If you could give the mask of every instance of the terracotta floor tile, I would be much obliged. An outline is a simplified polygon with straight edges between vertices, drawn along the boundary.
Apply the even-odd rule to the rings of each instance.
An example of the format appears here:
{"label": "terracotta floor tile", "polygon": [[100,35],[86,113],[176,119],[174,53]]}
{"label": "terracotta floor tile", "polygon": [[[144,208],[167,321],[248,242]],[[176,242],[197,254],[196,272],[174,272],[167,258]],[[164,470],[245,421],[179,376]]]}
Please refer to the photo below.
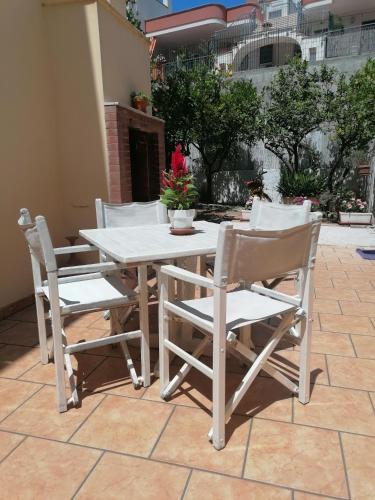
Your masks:
{"label": "terracotta floor tile", "polygon": [[83,500],[97,498],[115,499],[124,498],[135,500],[175,500],[180,499],[190,471],[184,468],[132,457],[117,455],[110,453],[105,453],[79,492],[76,498]]}
{"label": "terracotta floor tile", "polygon": [[77,328],[78,327],[86,327],[90,326],[103,315],[103,311],[97,311],[93,312],[75,315],[70,316],[65,322],[65,326],[68,332],[69,328],[73,327]]}
{"label": "terracotta floor tile", "polygon": [[294,400],[294,422],[296,423],[331,429],[375,436],[375,417],[371,402],[368,396],[365,392],[331,387],[319,386],[315,386],[312,392],[311,399],[309,403],[305,405],[299,403],[297,399]]}
{"label": "terracotta floor tile", "polygon": [[330,271],[334,271],[355,272],[360,272],[362,271],[359,265],[357,264],[345,264],[337,263],[331,262],[333,263],[328,262],[327,265],[327,269]]}
{"label": "terracotta floor tile", "polygon": [[[77,385],[81,384],[87,377],[87,375],[93,371],[103,360],[103,357],[99,356],[94,356],[86,354],[77,353],[71,356],[72,364]],[[55,385],[56,380],[55,373],[55,367],[53,362],[48,363],[50,364],[44,365],[40,363],[35,366],[22,375],[21,380],[27,380],[29,381]]]}
{"label": "terracotta floor tile", "polygon": [[371,316],[374,312],[375,307],[373,303],[369,302],[362,302],[344,301],[340,301],[340,306],[342,310],[343,315],[360,316]]}
{"label": "terracotta floor tile", "polygon": [[10,320],[28,322],[32,322],[37,323],[36,308],[34,304],[12,315],[8,318]]}
{"label": "terracotta floor tile", "polygon": [[38,348],[32,348],[10,345],[6,345],[0,349],[0,376],[3,377],[16,378],[39,362],[40,358],[40,352]]}
{"label": "terracotta floor tile", "polygon": [[[274,353],[270,359],[276,367],[286,374],[290,378],[296,381],[298,377],[299,355],[299,351],[279,351]],[[311,356],[311,383],[327,385],[329,384],[324,355],[312,353]]]}
{"label": "terracotta floor tile", "polygon": [[375,335],[375,329],[371,322],[369,318],[362,316],[348,316],[332,314],[321,313],[320,318],[321,330],[333,332],[344,333]]}
{"label": "terracotta floor tile", "polygon": [[23,323],[19,322],[21,323],[16,323],[13,327],[6,330],[0,334],[0,342],[6,344],[18,345],[25,346],[36,346],[39,342],[37,325],[34,323]]}
{"label": "terracotta floor tile", "polygon": [[37,384],[2,378],[0,378],[0,421],[6,417],[22,403],[39,389],[41,386]]}
{"label": "terracotta floor tile", "polygon": [[321,276],[314,276],[314,283],[315,287],[333,288],[333,284],[331,279]]}
{"label": "terracotta floor tile", "polygon": [[4,459],[22,440],[24,437],[20,435],[6,432],[0,431],[0,461]]}
{"label": "terracotta floor tile", "polygon": [[342,440],[351,494],[353,500],[368,500],[375,497],[375,439],[366,437],[343,434]]}
{"label": "terracotta floor tile", "polygon": [[81,407],[68,409],[70,410],[64,413],[60,413],[57,411],[55,395],[55,388],[50,386],[45,386],[17,410],[0,423],[0,427],[5,430],[14,431],[35,436],[61,440],[67,440],[98,404],[104,396],[98,395],[93,395],[84,399]]}
{"label": "terracotta floor tile", "polygon": [[71,498],[93,466],[100,455],[100,451],[34,438],[27,438],[0,466],[0,489],[2,498],[24,499],[61,498]]}
{"label": "terracotta floor tile", "polygon": [[353,335],[352,339],[355,349],[359,358],[368,358],[375,359],[375,337],[357,335]]}
{"label": "terracotta floor tile", "polygon": [[357,294],[354,289],[348,288],[335,288],[315,287],[315,297],[318,299],[328,299],[336,301],[339,300],[343,300],[358,301],[359,299]]}
{"label": "terracotta floor tile", "polygon": [[320,313],[324,313],[341,314],[341,310],[339,304],[337,300],[330,300],[325,298],[323,299],[314,299],[313,302],[313,307],[314,311]]}
{"label": "terracotta floor tile", "polygon": [[375,290],[371,291],[359,291],[357,292],[360,299],[363,302],[375,303]]}
{"label": "terracotta floor tile", "polygon": [[[73,323],[71,326],[67,328],[66,333],[69,344],[78,343],[90,340],[99,339],[107,336],[107,332],[103,330],[90,327],[75,326]],[[112,345],[103,346],[82,351],[93,355],[99,355],[115,357],[123,357],[122,351],[118,344],[114,344]]]}
{"label": "terracotta floor tile", "polygon": [[[113,358],[106,358],[104,362],[90,374],[84,382],[83,386],[84,390],[91,392],[99,393],[103,392],[116,395],[125,396],[130,396],[136,398],[141,398],[146,389],[143,388],[135,389],[130,378],[125,359],[112,357]],[[141,368],[140,363],[135,362],[135,368],[139,377],[141,374]]]}
{"label": "terracotta floor tile", "polygon": [[312,337],[312,353],[330,354],[346,356],[352,357],[355,356],[352,344],[350,338],[348,334],[325,332],[318,332],[314,331]]}
{"label": "terracotta floor tile", "polygon": [[197,471],[193,471],[184,499],[185,500],[200,500],[204,497],[205,500],[213,500],[224,499],[229,500],[233,499],[260,500],[291,500],[291,493],[289,490],[261,484],[256,482],[223,476],[216,474]]}
{"label": "terracotta floor tile", "polygon": [[12,327],[16,326],[19,323],[15,321],[11,321],[6,319],[0,321],[0,333],[1,333]]}
{"label": "terracotta floor tile", "polygon": [[345,289],[349,288],[357,290],[357,291],[374,290],[373,285],[372,287],[371,281],[363,276],[359,278],[333,278],[332,281],[335,288],[340,289]]}
{"label": "terracotta floor tile", "polygon": [[311,494],[307,493],[294,491],[294,500],[332,500],[332,497],[329,497],[318,495]]}
{"label": "terracotta floor tile", "polygon": [[172,405],[168,405],[147,401],[116,396],[108,396],[72,438],[72,442],[102,448],[109,450],[133,454],[141,456],[148,456],[173,409]]}
{"label": "terracotta floor tile", "polygon": [[249,426],[249,421],[243,417],[233,415],[226,427],[227,433],[226,439],[227,443],[225,448],[219,452],[215,450],[208,440],[207,435],[212,423],[212,417],[204,411],[199,409],[182,407],[177,406],[153,453],[153,458],[160,460],[198,468],[237,476],[241,474],[242,467],[247,441]]}
{"label": "terracotta floor tile", "polygon": [[312,428],[290,424],[254,419],[252,428],[245,472],[245,477],[325,495],[347,498],[348,496],[338,434],[333,431]]}
{"label": "terracotta floor tile", "polygon": [[330,377],[331,385],[363,390],[374,391],[375,389],[375,360],[362,359],[356,358],[347,358],[327,355],[328,368]]}

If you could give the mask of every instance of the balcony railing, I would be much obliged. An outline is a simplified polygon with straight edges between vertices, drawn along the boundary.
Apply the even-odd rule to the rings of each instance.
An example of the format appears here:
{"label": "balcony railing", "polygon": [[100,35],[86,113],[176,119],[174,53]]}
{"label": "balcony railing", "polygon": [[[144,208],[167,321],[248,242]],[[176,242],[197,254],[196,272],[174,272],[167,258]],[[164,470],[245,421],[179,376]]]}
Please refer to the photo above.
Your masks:
{"label": "balcony railing", "polygon": [[233,36],[233,31],[226,30],[216,33],[213,37],[194,46],[178,48],[158,56],[163,62],[158,64],[153,70],[153,77],[162,76],[182,64],[191,68],[203,64],[223,69],[230,73],[254,70],[286,64],[290,58],[298,54],[310,62],[315,62],[333,58],[371,53],[375,52],[375,23],[330,30],[325,25],[319,33],[314,33],[310,24],[297,22],[295,26],[279,28],[262,27],[256,26],[247,31],[243,28]]}

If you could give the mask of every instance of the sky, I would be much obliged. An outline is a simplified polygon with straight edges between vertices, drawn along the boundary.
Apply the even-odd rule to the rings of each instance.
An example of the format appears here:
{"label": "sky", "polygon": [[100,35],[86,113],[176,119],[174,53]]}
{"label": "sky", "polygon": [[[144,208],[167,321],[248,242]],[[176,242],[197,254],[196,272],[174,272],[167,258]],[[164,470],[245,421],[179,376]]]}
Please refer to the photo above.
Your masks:
{"label": "sky", "polygon": [[184,10],[202,5],[206,4],[210,4],[217,3],[225,5],[226,7],[230,7],[239,5],[245,3],[245,0],[172,0],[173,11],[177,11]]}

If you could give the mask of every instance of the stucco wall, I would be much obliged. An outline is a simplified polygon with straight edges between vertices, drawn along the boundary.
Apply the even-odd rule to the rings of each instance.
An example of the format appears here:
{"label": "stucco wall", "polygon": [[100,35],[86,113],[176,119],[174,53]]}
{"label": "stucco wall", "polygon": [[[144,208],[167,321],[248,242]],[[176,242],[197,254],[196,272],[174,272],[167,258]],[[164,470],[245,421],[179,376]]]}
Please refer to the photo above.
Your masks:
{"label": "stucco wall", "polygon": [[49,49],[51,76],[54,94],[60,165],[60,189],[65,226],[65,235],[76,234],[80,228],[95,226],[95,218],[94,201],[95,197],[107,198],[108,194],[106,144],[103,99],[103,89],[98,21],[98,3],[89,3],[63,4],[45,7],[47,41]]}
{"label": "stucco wall", "polygon": [[[103,80],[104,98],[106,102],[119,102],[125,105],[131,105],[130,93],[134,91],[142,91],[148,95],[151,93],[150,74],[149,42],[144,35],[126,21],[119,16],[113,16],[103,4],[98,5],[101,60],[103,75]],[[127,28],[123,27],[126,22]]]}
{"label": "stucco wall", "polygon": [[43,22],[43,9],[40,0],[1,0],[0,5],[0,51],[1,55],[0,102],[0,204],[1,226],[0,265],[0,308],[33,292],[30,259],[22,233],[16,225],[20,208],[28,207],[33,215],[43,214],[48,218],[58,245],[62,241],[61,210],[58,176],[58,156],[56,144],[56,130],[54,116],[54,100],[52,96]]}

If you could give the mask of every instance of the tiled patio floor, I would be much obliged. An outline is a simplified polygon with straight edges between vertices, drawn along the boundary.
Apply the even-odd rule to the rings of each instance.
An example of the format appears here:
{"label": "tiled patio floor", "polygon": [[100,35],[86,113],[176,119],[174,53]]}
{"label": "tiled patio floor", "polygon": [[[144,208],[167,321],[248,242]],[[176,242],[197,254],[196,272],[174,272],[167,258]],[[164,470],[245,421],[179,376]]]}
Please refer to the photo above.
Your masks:
{"label": "tiled patio floor", "polygon": [[[59,415],[55,408],[53,364],[42,366],[39,362],[35,316],[31,307],[0,323],[0,498],[53,498],[196,499],[279,499],[310,500],[322,498],[375,499],[375,262],[362,260],[349,248],[320,247],[315,282],[315,313],[312,364],[312,395],[310,404],[303,406],[276,382],[266,376],[259,377],[227,427],[228,446],[219,453],[213,449],[206,436],[210,423],[210,382],[195,371],[171,402],[160,402],[157,381],[148,389],[133,390],[118,348],[104,348],[78,355],[75,367],[83,390],[81,407]],[[76,318],[68,327],[67,332],[71,341],[107,334],[108,324],[98,312]],[[285,346],[274,355],[277,365],[284,364],[286,372],[293,373],[298,356],[298,350]],[[227,387],[238,382],[241,367],[232,363]],[[254,332],[257,345],[262,343],[262,332]]]}

